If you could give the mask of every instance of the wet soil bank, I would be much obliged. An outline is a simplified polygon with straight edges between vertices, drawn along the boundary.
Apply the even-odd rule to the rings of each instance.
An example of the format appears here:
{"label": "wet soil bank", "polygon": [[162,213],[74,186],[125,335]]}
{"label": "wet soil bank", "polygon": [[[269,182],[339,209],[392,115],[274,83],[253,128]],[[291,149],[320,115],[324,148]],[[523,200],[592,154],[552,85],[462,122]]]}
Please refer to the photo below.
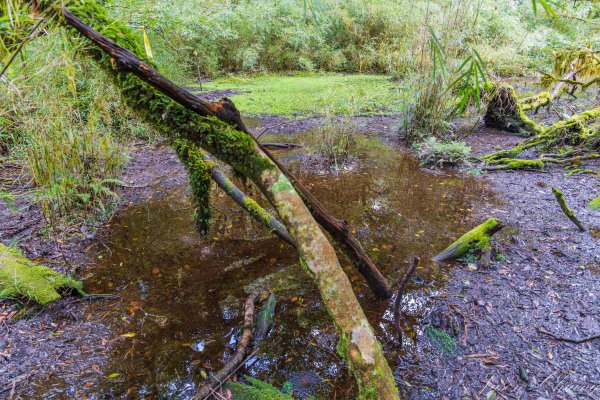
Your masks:
{"label": "wet soil bank", "polygon": [[[22,211],[11,216],[3,209],[0,238],[5,244],[17,235],[29,255],[54,259],[59,265],[64,256],[90,292],[112,295],[90,301],[72,298],[62,300],[45,309],[32,309],[30,318],[0,322],[0,398],[189,398],[202,375],[219,368],[235,347],[247,285],[262,285],[277,289],[278,303],[275,328],[258,354],[247,365],[247,373],[279,385],[289,379],[302,397],[352,399],[356,390],[344,366],[335,353],[336,335],[311,283],[296,266],[296,254],[277,239],[272,238],[218,192],[214,193],[215,219],[211,233],[203,238],[194,231],[185,172],[171,150],[160,145],[136,147],[123,180],[132,187],[124,189],[120,209],[95,233],[81,232],[76,238],[61,237],[50,241],[37,232],[44,222],[26,199],[19,200]],[[359,275],[341,258],[359,298],[383,345],[404,397],[418,399],[501,398],[545,399],[591,397],[600,392],[600,340],[577,344],[554,340],[539,329],[574,339],[600,333],[600,242],[598,238],[600,216],[584,206],[600,189],[596,176],[579,174],[568,177],[563,169],[550,169],[546,173],[514,172],[472,176],[423,172],[405,150],[381,144],[379,139],[367,138],[360,142],[359,161],[350,172],[335,174],[307,169],[302,150],[278,153],[336,215],[351,222],[368,251],[392,281],[402,273],[413,255],[429,259],[464,231],[492,215],[510,224],[499,236],[499,254],[490,268],[424,262],[408,285],[403,307],[404,346],[400,347],[393,329],[390,304],[373,299]],[[469,140],[476,151],[484,152],[495,146],[507,146],[519,139],[483,129]],[[580,233],[561,212],[551,192],[552,185],[561,189],[590,232]],[[427,335],[428,325],[449,332],[459,346],[447,353]],[[304,124],[263,139],[267,141],[304,141]],[[372,123],[392,127],[392,121],[382,117]],[[266,127],[277,124],[272,117],[256,123]],[[391,137],[378,127],[383,142]]]}

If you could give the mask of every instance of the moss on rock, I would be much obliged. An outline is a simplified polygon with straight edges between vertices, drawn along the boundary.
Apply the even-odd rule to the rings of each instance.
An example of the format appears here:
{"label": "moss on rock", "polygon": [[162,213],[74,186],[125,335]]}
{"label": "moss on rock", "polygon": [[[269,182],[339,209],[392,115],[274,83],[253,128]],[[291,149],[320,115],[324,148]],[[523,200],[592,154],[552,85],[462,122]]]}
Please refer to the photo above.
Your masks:
{"label": "moss on rock", "polygon": [[47,267],[38,264],[26,258],[19,250],[0,244],[0,298],[8,298],[12,299],[23,298],[31,299],[40,304],[46,304],[62,297],[59,292],[73,290],[82,295],[87,296],[83,290],[82,282],[75,280],[69,276],[61,274]]}

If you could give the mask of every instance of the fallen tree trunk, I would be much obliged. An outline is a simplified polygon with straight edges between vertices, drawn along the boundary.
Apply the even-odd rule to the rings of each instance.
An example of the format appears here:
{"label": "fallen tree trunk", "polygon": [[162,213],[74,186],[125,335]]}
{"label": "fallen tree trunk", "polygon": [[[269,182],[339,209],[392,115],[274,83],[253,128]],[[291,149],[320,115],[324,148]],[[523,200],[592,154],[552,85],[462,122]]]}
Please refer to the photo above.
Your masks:
{"label": "fallen tree trunk", "polygon": [[[86,19],[101,29],[105,28],[113,40],[133,47],[139,55],[143,53],[135,41],[129,27],[108,17],[105,9],[94,1],[66,2],[71,11],[62,8],[63,20],[107,53],[116,67],[116,71],[107,62],[101,63],[115,76],[116,81],[129,103],[136,106],[152,121],[163,125],[205,149],[229,164],[239,173],[252,179],[275,208],[297,246],[301,261],[312,276],[339,334],[338,351],[345,360],[358,385],[360,397],[374,399],[398,399],[398,393],[393,376],[383,354],[381,345],[376,338],[353,292],[349,280],[340,266],[333,248],[290,182],[277,166],[244,130],[239,114],[231,102],[225,99],[218,104],[207,109],[198,98],[164,78],[150,65],[82,22],[79,17]],[[53,6],[53,1],[37,2],[45,7]],[[128,73],[134,74],[155,88],[142,83]],[[228,119],[232,123],[226,123],[221,119]]]}
{"label": "fallen tree trunk", "polygon": [[268,212],[261,207],[256,201],[248,196],[237,187],[221,170],[218,165],[209,158],[208,154],[189,140],[181,139],[176,142],[174,146],[180,158],[190,173],[190,182],[194,174],[206,174],[231,198],[243,209],[247,211],[252,217],[280,238],[295,248],[295,244],[284,225]]}
{"label": "fallen tree trunk", "polygon": [[491,244],[492,236],[504,227],[504,224],[495,218],[491,218],[463,235],[439,254],[432,258],[433,261],[442,262],[455,260],[467,255],[472,252],[484,252],[491,249]]}
{"label": "fallen tree trunk", "polygon": [[552,190],[556,198],[556,199],[565,215],[578,227],[580,231],[584,232],[586,229],[583,224],[579,220],[575,214],[570,208],[567,204],[563,192],[553,186]]}

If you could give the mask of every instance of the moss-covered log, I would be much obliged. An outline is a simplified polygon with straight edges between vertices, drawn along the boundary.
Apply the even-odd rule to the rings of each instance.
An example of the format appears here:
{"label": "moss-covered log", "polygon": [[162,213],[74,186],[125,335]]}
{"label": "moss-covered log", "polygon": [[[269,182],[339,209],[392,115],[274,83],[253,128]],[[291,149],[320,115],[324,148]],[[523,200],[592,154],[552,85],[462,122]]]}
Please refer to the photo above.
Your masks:
{"label": "moss-covered log", "polygon": [[579,219],[568,205],[565,198],[563,192],[553,186],[552,190],[562,210],[567,217],[578,227],[581,232],[586,231],[586,229]]}
{"label": "moss-covered log", "polygon": [[[350,282],[339,264],[335,251],[290,182],[277,166],[255,143],[252,137],[242,130],[243,126],[234,122],[240,115],[228,115],[236,108],[228,107],[226,102],[218,107],[216,112],[208,113],[197,97],[178,87],[159,74],[151,65],[120,46],[126,45],[139,55],[143,54],[130,28],[124,24],[109,18],[104,8],[94,1],[73,1],[63,3],[70,9],[62,9],[64,22],[95,43],[110,56],[101,61],[106,70],[115,77],[115,81],[130,105],[134,106],[150,120],[163,126],[200,146],[231,166],[239,173],[253,180],[276,210],[297,246],[301,261],[314,280],[339,334],[338,350],[345,360],[358,385],[360,398],[381,399],[398,399],[396,384],[381,347],[354,294]],[[49,1],[40,1],[41,10],[52,6],[56,3]],[[216,113],[230,120],[233,124],[225,123]],[[136,75],[148,83],[144,83],[132,75]],[[109,39],[94,29],[101,30]]]}
{"label": "moss-covered log", "polygon": [[[488,164],[507,165],[511,163],[516,167],[515,160],[520,154],[529,149],[537,147],[544,151],[549,151],[561,149],[565,146],[578,147],[580,153],[600,150],[600,134],[598,130],[588,126],[590,121],[600,118],[600,107],[595,108],[573,116],[566,120],[560,121],[544,129],[538,134],[515,145],[512,149],[499,151],[488,155],[482,158]],[[547,162],[555,162],[560,163],[565,161],[565,159],[560,159],[556,153],[553,157],[541,157],[536,161]],[[597,157],[596,153],[592,153],[584,156],[573,157],[571,161],[583,160]],[[532,164],[535,160],[522,160]]]}
{"label": "moss-covered log", "polygon": [[493,235],[505,226],[495,218],[491,218],[486,221],[475,228],[466,233],[440,253],[431,259],[434,261],[441,262],[451,261],[458,259],[472,253],[484,252],[491,249],[491,243]]}
{"label": "moss-covered log", "polygon": [[19,250],[0,244],[0,298],[18,299],[19,298],[30,299],[40,304],[46,304],[61,298],[61,293],[69,293],[74,291],[80,295],[87,296],[83,290],[82,282],[75,280],[69,276],[61,274],[49,268],[32,261],[25,257]]}
{"label": "moss-covered log", "polygon": [[[209,119],[205,124],[210,123],[203,131],[202,137],[194,133],[190,137],[184,128],[180,134],[189,139],[199,141],[198,144],[232,166],[243,176],[252,177],[254,167],[261,169],[268,165],[277,167],[301,194],[311,213],[320,225],[326,230],[340,243],[359,271],[365,278],[376,296],[387,299],[393,295],[391,287],[359,243],[352,235],[347,223],[332,216],[320,202],[283,166],[260,143],[255,142],[262,156],[246,160],[246,155],[253,156],[246,151],[247,143],[237,143],[230,137],[232,132],[245,133],[245,141],[254,139],[244,124],[239,112],[229,99],[224,98],[217,102],[210,103],[177,86],[157,72],[148,60],[144,61],[140,60],[141,50],[133,35],[122,34],[130,28],[121,23],[114,22],[118,25],[102,27],[108,38],[87,26],[75,16],[80,11],[90,16],[103,12],[102,7],[90,1],[81,3],[67,2],[71,11],[77,11],[73,14],[64,8],[62,13],[67,23],[93,42],[101,49],[111,56],[111,61],[118,72],[117,78],[122,87],[127,91],[137,87],[131,84],[132,77],[126,73],[134,74],[167,96],[144,99],[149,103],[161,103],[160,108],[170,111],[164,114],[153,115],[152,119],[162,119],[169,125],[174,123],[181,126],[186,117],[166,103],[172,99],[189,110]],[[223,122],[230,125],[227,136],[215,134],[223,126]],[[145,90],[134,94],[137,99],[148,95],[154,97],[154,93]],[[52,2],[45,0],[37,2],[52,7]],[[221,124],[216,129],[210,129],[220,120]],[[122,47],[121,44],[133,50],[134,54]],[[153,112],[152,108],[145,111]]]}

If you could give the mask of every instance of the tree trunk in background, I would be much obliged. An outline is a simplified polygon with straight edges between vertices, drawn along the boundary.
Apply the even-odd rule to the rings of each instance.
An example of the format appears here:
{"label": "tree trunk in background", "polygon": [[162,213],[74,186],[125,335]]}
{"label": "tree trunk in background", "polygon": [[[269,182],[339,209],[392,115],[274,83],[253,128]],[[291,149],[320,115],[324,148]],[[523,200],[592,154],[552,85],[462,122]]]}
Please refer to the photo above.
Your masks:
{"label": "tree trunk in background", "polygon": [[[231,165],[239,173],[252,179],[273,205],[297,246],[301,261],[314,280],[339,334],[338,352],[343,356],[358,384],[360,397],[374,399],[398,399],[398,393],[393,376],[383,354],[383,350],[367,320],[353,292],[350,282],[340,266],[334,250],[291,183],[276,165],[258,146],[249,135],[241,131],[244,127],[235,108],[225,100],[219,105],[206,107],[197,97],[167,80],[151,66],[118,45],[114,41],[130,46],[139,54],[143,54],[136,42],[130,28],[124,24],[110,18],[103,7],[94,1],[73,1],[65,3],[71,10],[62,9],[64,21],[92,41],[109,55],[117,70],[105,61],[102,65],[115,76],[117,84],[130,104],[135,106],[152,121],[165,125],[173,132],[177,132]],[[111,39],[105,37],[82,22],[79,18],[89,21],[97,28],[106,30]],[[52,1],[38,1],[38,5],[47,8],[54,6]],[[131,72],[159,91],[130,76]],[[230,125],[218,120],[215,116],[234,122]]]}

